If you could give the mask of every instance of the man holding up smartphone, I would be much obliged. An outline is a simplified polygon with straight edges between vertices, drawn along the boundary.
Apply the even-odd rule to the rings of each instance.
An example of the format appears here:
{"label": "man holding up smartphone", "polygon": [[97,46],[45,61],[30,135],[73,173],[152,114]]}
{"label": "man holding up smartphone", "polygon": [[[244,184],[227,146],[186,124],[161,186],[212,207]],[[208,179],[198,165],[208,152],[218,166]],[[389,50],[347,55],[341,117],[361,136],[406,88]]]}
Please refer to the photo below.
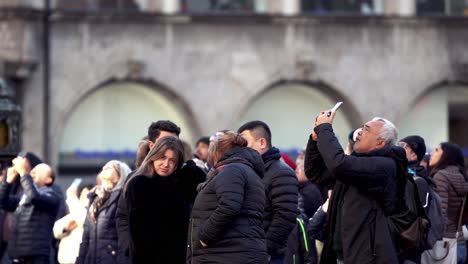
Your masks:
{"label": "man holding up smartphone", "polygon": [[[8,241],[8,255],[13,263],[50,263],[51,244],[53,239],[52,234],[52,228],[55,221],[60,204],[60,197],[51,187],[54,181],[54,177],[53,172],[50,166],[44,163],[33,166],[30,158],[19,156],[13,160],[13,166],[7,170],[6,180],[0,184],[0,205],[2,209],[14,213]],[[19,177],[20,183],[24,193],[20,197],[12,191],[13,184]]]}
{"label": "man holding up smartphone", "polygon": [[307,146],[305,157],[305,168],[306,176],[316,182],[326,182],[327,178],[335,181],[328,214],[325,245],[322,252],[321,263],[398,263],[397,255],[385,215],[392,214],[395,210],[397,198],[396,179],[397,166],[396,161],[405,159],[405,155],[401,148],[393,147],[397,139],[397,130],[391,122],[382,118],[375,118],[364,124],[356,139],[353,152],[350,156],[345,154],[334,133],[332,126],[336,111],[327,110],[320,113],[315,119],[314,127]]}

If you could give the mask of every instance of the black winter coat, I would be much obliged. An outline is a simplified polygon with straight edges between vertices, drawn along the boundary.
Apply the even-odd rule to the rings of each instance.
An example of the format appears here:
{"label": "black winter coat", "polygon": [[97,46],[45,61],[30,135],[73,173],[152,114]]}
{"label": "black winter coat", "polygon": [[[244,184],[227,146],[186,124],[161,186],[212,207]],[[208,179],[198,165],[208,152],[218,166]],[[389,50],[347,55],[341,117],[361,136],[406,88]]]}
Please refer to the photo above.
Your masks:
{"label": "black winter coat", "polygon": [[[197,194],[196,188],[198,184],[205,181],[206,175],[204,171],[198,167],[196,165],[192,160],[189,160],[179,169],[175,173],[173,178],[177,184],[177,192],[182,195],[186,202],[192,205]],[[117,219],[116,221],[117,225],[119,247],[124,251],[126,256],[130,256],[130,241],[129,218],[129,211],[127,207],[127,203],[125,200],[125,195],[122,195],[119,200],[118,207],[116,215]],[[134,172],[131,172],[126,179],[127,183],[133,177]]]}
{"label": "black winter coat", "polygon": [[262,226],[266,233],[267,245],[267,251],[270,256],[276,257],[280,257],[284,255],[286,249],[288,237],[296,224],[296,217],[298,214],[298,187],[299,183],[294,171],[290,167],[280,160],[281,156],[279,150],[273,147],[261,156],[265,165],[265,171],[263,181],[266,193],[266,203],[264,220]]}
{"label": "black winter coat", "polygon": [[[188,260],[192,263],[267,263],[267,258],[265,236],[264,231],[261,227],[265,203],[265,193],[261,178],[263,174],[263,163],[260,156],[256,151],[246,147],[237,147],[227,151],[215,166],[216,170],[209,173],[207,182],[196,198],[192,211],[190,225],[188,252]],[[207,248],[201,245],[200,240],[207,244]]]}
{"label": "black winter coat", "polygon": [[[326,230],[326,239],[321,258],[321,264],[335,263],[340,254],[336,251],[341,248],[342,257],[345,263],[398,263],[397,255],[386,215],[394,214],[397,201],[397,191],[396,184],[397,162],[406,161],[406,157],[403,149],[398,147],[385,147],[363,154],[354,153],[350,156],[346,155],[335,136],[331,124],[322,124],[314,128],[319,138],[317,143],[310,138],[305,155],[314,157],[310,166],[315,166],[315,175],[310,175],[316,179],[332,176],[336,181],[330,202]],[[323,169],[329,171],[324,173]]]}
{"label": "black winter coat", "polygon": [[[129,263],[129,259],[125,256],[123,251],[118,246],[118,242],[115,217],[118,201],[122,191],[121,188],[113,191],[108,199],[102,204],[98,210],[95,223],[91,218],[89,212],[88,212],[84,226],[83,238],[80,246],[79,255],[76,262],[78,264],[89,264],[93,263],[98,264],[124,264]],[[95,193],[90,193],[90,203],[91,205],[96,197],[97,197]]]}
{"label": "black winter coat", "polygon": [[[125,194],[125,199],[129,210],[130,254],[133,263],[144,263],[159,264],[172,263],[174,264],[185,263],[185,259],[187,240],[188,226],[190,214],[190,201],[187,196],[188,187],[183,187],[175,174],[165,177],[161,177],[157,175],[150,177],[143,175],[136,175],[128,182]],[[192,193],[196,188],[193,186]]]}
{"label": "black winter coat", "polygon": [[5,182],[0,183],[0,202],[3,209],[10,212],[14,211],[13,220],[10,231],[8,246],[8,254],[10,258],[19,258],[31,256],[49,256],[50,254],[53,236],[52,229],[56,218],[60,203],[60,198],[52,188],[46,186],[39,189],[36,187],[30,175],[24,175],[20,180],[24,195],[20,196],[16,195],[10,195],[12,185]]}

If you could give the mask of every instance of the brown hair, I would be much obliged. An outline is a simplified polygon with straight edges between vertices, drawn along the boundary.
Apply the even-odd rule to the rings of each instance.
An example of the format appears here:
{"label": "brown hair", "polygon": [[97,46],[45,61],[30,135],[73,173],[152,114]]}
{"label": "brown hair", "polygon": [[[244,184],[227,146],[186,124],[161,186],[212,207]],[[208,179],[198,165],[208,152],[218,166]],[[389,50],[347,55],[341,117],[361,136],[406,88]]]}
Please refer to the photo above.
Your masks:
{"label": "brown hair", "polygon": [[215,140],[210,144],[209,149],[209,160],[212,164],[216,164],[225,152],[235,147],[246,147],[248,144],[247,140],[239,134],[232,131],[228,131],[224,132],[217,132],[216,135]]}
{"label": "brown hair", "polygon": [[184,149],[182,144],[180,140],[176,137],[172,136],[168,136],[157,140],[153,147],[148,154],[140,166],[135,173],[135,175],[140,175],[153,176],[155,172],[154,171],[153,162],[163,157],[164,157],[166,151],[171,150],[175,152],[177,159],[176,169],[180,168],[184,162]]}
{"label": "brown hair", "polygon": [[148,153],[149,153],[150,149],[149,144],[150,146],[150,141],[148,140],[141,140],[138,145],[137,153],[136,154],[135,167],[138,169],[141,165]]}

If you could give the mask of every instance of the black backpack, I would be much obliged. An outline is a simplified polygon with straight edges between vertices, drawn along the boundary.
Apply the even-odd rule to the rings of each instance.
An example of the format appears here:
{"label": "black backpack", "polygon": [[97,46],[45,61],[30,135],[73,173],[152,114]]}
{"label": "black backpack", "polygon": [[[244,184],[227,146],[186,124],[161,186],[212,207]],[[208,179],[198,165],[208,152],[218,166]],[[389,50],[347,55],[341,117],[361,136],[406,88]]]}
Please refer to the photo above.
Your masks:
{"label": "black backpack", "polygon": [[317,264],[317,254],[315,245],[315,241],[311,240],[308,236],[306,230],[306,224],[300,217],[296,217],[296,224],[294,228],[290,234],[288,238],[287,246],[285,254],[284,263],[287,264]]}
{"label": "black backpack", "polygon": [[426,201],[428,208],[426,208],[427,215],[430,220],[431,224],[426,238],[423,245],[425,249],[432,249],[434,245],[437,240],[442,240],[445,230],[447,219],[443,214],[441,206],[441,199],[439,195],[434,191],[432,187],[427,184],[426,180],[419,176],[415,176],[415,181],[422,181],[428,185],[428,190],[429,194]]}
{"label": "black backpack", "polygon": [[407,167],[397,162],[397,183],[398,199],[396,213],[388,217],[391,230],[393,231],[397,240],[398,251],[400,256],[404,256],[406,252],[416,251],[421,252],[424,247],[430,226],[430,221],[426,214],[419,197],[417,186],[413,178],[413,175],[409,173]]}

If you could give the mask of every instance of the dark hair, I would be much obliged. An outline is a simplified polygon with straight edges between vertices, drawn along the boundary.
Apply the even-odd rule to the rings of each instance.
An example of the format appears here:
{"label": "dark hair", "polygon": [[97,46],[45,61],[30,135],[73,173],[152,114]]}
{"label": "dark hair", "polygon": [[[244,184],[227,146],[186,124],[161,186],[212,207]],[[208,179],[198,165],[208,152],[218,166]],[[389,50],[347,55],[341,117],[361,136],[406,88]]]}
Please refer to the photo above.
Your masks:
{"label": "dark hair", "polygon": [[159,136],[161,131],[164,131],[174,133],[175,133],[178,137],[182,129],[172,122],[168,120],[159,120],[159,121],[151,123],[151,124],[148,129],[148,137],[151,142],[155,142],[155,141]]}
{"label": "dark hair", "polygon": [[218,136],[218,138],[210,144],[209,149],[209,155],[210,163],[215,165],[226,151],[235,147],[247,147],[248,143],[246,139],[239,134],[232,131],[228,131],[226,132],[220,132],[224,134]]}
{"label": "dark hair", "polygon": [[190,144],[185,141],[180,140],[182,141],[181,142],[184,148],[184,162],[192,159],[193,158],[193,154],[192,149],[190,145]]}
{"label": "dark hair", "polygon": [[86,189],[91,190],[95,185],[91,183],[82,183],[78,186],[77,193],[78,199],[81,195],[83,190]]}
{"label": "dark hair", "polygon": [[251,121],[246,123],[239,128],[237,132],[241,133],[246,130],[252,131],[251,132],[253,136],[257,141],[260,138],[265,138],[267,142],[268,147],[271,148],[272,146],[271,139],[272,137],[271,132],[269,127],[266,123],[262,121],[257,120],[255,121]]}
{"label": "dark hair", "polygon": [[175,152],[177,159],[176,169],[180,168],[184,162],[184,148],[179,138],[173,136],[169,136],[157,140],[155,144],[148,154],[144,160],[141,165],[133,175],[140,175],[153,176],[154,172],[153,161],[157,160],[164,157],[166,151],[171,150]]}
{"label": "dark hair", "polygon": [[462,150],[457,144],[446,142],[440,143],[440,145],[443,152],[439,160],[431,170],[431,174],[433,174],[437,171],[445,168],[451,165],[458,167],[460,171],[465,178],[465,180],[468,180],[467,174],[465,168],[464,158]]}
{"label": "dark hair", "polygon": [[135,168],[138,169],[142,163],[148,153],[149,153],[150,149],[149,144],[150,146],[150,141],[148,140],[141,140],[139,143],[138,148],[136,153],[135,164]]}

